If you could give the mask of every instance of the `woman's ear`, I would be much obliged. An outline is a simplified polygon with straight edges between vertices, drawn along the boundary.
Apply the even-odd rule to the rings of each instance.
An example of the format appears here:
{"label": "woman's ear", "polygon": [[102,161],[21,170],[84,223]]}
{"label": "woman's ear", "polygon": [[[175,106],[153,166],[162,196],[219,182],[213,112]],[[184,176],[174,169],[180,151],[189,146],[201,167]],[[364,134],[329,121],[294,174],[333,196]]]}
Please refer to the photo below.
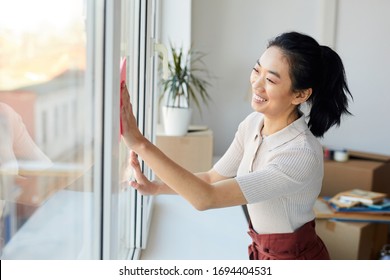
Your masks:
{"label": "woman's ear", "polygon": [[299,105],[307,101],[310,97],[312,93],[312,88],[307,88],[309,89],[300,90],[296,92],[295,91],[294,97],[292,103],[295,105]]}

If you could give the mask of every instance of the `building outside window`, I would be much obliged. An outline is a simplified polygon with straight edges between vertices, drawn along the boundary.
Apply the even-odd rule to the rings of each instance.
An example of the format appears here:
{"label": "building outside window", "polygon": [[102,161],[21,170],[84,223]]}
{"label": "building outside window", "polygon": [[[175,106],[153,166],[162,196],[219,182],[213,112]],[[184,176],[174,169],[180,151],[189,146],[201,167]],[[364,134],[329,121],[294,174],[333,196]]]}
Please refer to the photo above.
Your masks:
{"label": "building outside window", "polygon": [[[145,244],[152,200],[139,194],[128,187],[126,182],[132,175],[127,163],[128,151],[122,142],[119,133],[119,67],[121,59],[127,58],[127,73],[126,80],[131,93],[137,120],[142,131],[152,139],[154,134],[154,97],[149,93],[153,90],[155,72],[152,48],[156,6],[155,1],[127,0],[106,1],[102,0],[0,0],[0,138],[0,253],[1,259],[139,259],[139,251]],[[149,170],[144,170],[148,176],[153,176]]]}

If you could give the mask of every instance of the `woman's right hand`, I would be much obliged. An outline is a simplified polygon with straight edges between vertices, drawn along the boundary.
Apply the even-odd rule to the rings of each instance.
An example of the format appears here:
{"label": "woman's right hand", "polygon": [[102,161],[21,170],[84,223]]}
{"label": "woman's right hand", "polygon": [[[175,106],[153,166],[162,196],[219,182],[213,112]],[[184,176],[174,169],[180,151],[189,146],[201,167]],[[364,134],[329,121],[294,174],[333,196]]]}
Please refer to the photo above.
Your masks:
{"label": "woman's right hand", "polygon": [[129,182],[130,186],[131,186],[137,190],[143,195],[154,195],[158,194],[159,187],[158,183],[152,182],[146,178],[146,176],[142,173],[140,165],[138,158],[138,156],[134,151],[130,151],[130,164],[133,169],[134,175],[134,179]]}
{"label": "woman's right hand", "polygon": [[121,87],[121,106],[120,111],[121,127],[121,131],[124,142],[129,149],[134,150],[145,142],[146,138],[142,134],[138,128],[136,119],[133,113],[132,105],[130,101],[130,96],[125,82],[122,82]]}

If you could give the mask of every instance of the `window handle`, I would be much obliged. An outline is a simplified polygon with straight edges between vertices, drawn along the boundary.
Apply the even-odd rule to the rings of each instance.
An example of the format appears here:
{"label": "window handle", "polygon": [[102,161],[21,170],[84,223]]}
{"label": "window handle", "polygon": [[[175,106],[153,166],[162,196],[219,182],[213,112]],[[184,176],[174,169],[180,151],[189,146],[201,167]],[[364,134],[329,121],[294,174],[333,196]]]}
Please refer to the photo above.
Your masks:
{"label": "window handle", "polygon": [[169,74],[168,59],[168,51],[165,45],[164,44],[155,42],[153,45],[154,47],[154,51],[159,53],[162,57],[163,75],[163,79],[168,79]]}

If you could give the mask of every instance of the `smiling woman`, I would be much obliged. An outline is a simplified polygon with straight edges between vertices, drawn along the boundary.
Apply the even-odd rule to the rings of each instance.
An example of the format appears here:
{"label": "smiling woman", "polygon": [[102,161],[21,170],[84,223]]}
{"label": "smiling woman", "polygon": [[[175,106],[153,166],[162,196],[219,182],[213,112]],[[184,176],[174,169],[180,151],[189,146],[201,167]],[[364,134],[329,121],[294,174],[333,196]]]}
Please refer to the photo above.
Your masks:
{"label": "smiling woman", "polygon": [[268,135],[273,133],[297,119],[298,115],[295,109],[297,104],[305,102],[310,95],[310,90],[294,94],[292,91],[292,84],[289,72],[289,65],[282,52],[279,48],[275,47],[268,48],[257,62],[251,74],[250,80],[252,87],[253,96],[252,103],[252,107],[255,111],[263,113],[266,117],[272,119],[272,127],[263,128],[262,133]]}
{"label": "smiling woman", "polygon": [[[251,80],[253,97],[252,106],[255,111],[240,124],[232,144],[222,158],[208,172],[192,174],[171,160],[138,131],[131,107],[126,86],[122,88],[122,105],[121,115],[124,122],[124,131],[123,135],[126,145],[133,151],[131,162],[135,172],[135,180],[130,184],[143,194],[164,194],[175,193],[180,195],[199,210],[203,210],[241,205],[247,205],[250,218],[250,235],[253,241],[249,248],[249,259],[329,259],[329,255],[323,241],[316,235],[313,208],[321,189],[323,174],[323,159],[322,146],[316,138],[321,136],[332,126],[340,123],[341,114],[349,113],[347,109],[349,92],[346,81],[342,61],[336,53],[327,47],[321,46],[311,37],[297,32],[283,33],[272,40],[252,71]],[[137,156],[138,154],[163,182],[150,181],[142,175]],[[312,105],[307,125],[305,115],[298,108],[308,100]]]}

